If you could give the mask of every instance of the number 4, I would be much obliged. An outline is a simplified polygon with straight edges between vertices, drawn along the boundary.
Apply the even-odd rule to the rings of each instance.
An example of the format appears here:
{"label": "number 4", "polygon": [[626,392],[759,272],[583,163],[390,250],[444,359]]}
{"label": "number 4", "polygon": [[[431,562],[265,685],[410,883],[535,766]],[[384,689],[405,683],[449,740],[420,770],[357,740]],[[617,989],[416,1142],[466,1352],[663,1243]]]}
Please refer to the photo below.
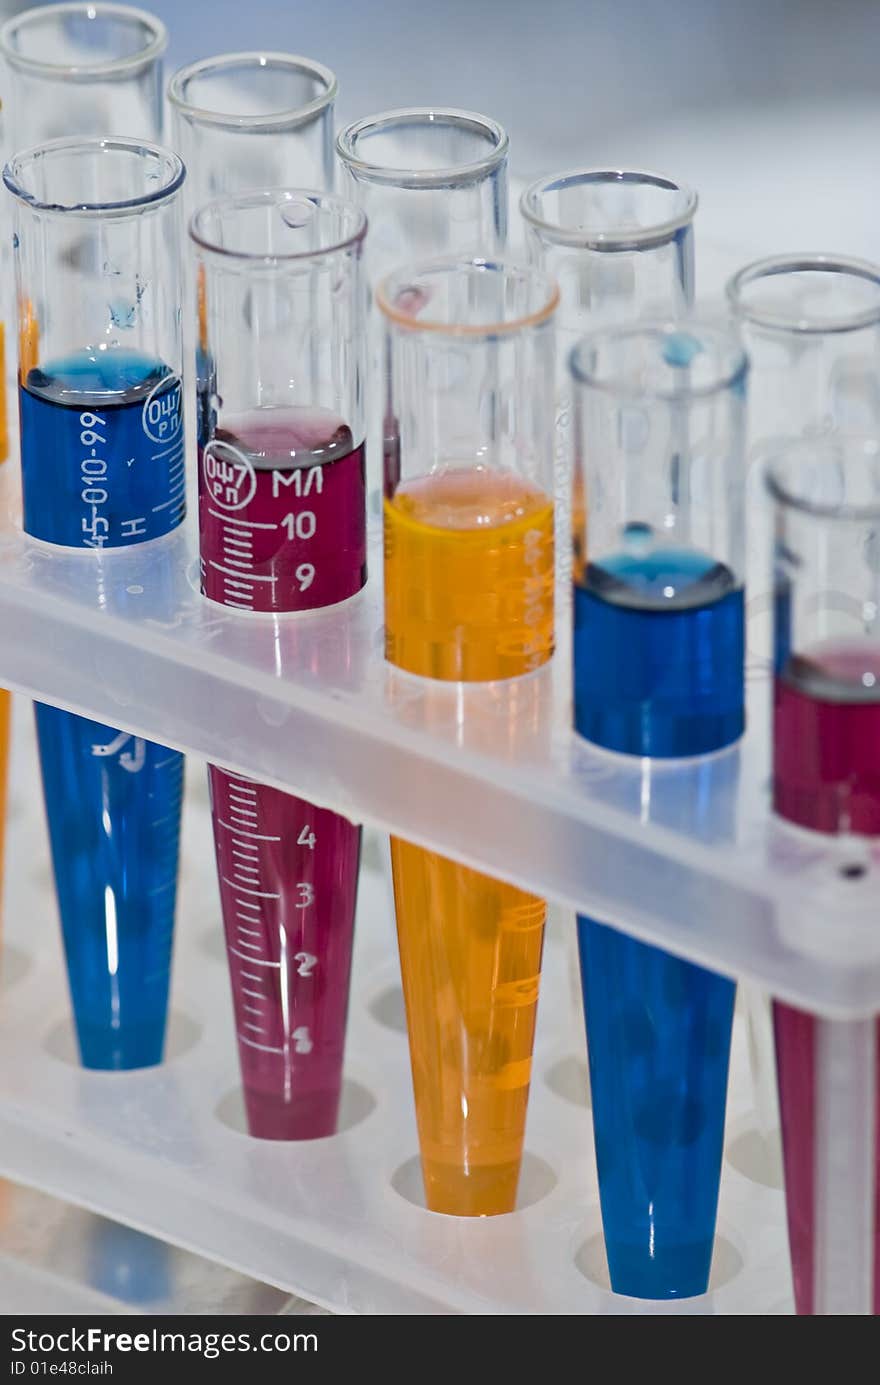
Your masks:
{"label": "number 4", "polygon": [[310,828],[308,823],[301,828],[297,841],[297,844],[306,846],[310,849],[314,849],[316,839],[316,835]]}

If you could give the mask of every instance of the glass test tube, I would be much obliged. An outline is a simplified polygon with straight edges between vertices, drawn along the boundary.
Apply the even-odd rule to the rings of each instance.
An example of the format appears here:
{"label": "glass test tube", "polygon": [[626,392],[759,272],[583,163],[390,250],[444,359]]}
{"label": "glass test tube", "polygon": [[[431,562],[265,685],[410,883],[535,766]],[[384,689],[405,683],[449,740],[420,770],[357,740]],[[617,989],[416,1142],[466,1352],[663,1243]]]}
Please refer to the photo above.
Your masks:
{"label": "glass test tube", "polygon": [[[326,607],[354,596],[366,581],[366,510],[362,402],[364,313],[360,260],[367,220],[356,206],[325,193],[281,190],[237,195],[210,203],[193,217],[191,234],[203,290],[204,359],[210,364],[199,399],[199,508],[202,591],[211,599],[242,612],[287,613]],[[209,769],[216,855],[248,1123],[252,1135],[273,1139],[307,1139],[334,1133],[340,1100],[361,831],[342,816],[213,765]]]}
{"label": "glass test tube", "polygon": [[[490,118],[468,111],[440,108],[408,108],[386,112],[354,122],[337,136],[336,147],[340,162],[342,191],[366,211],[371,227],[366,248],[366,274],[371,291],[393,268],[432,256],[476,253],[490,258],[504,249],[507,236],[508,201],[507,182],[508,138],[503,128]],[[367,399],[370,470],[369,490],[378,500],[382,493],[381,462],[386,447],[394,448],[394,439],[388,439],[381,382],[388,366],[381,363],[383,328],[378,316],[372,319],[372,388]]]}
{"label": "glass test tube", "polygon": [[[560,288],[557,369],[557,502],[561,527],[571,502],[571,380],[568,364],[569,351],[584,332],[614,323],[667,315],[674,318],[691,308],[694,291],[694,255],[693,220],[698,204],[694,191],[662,174],[633,170],[584,169],[551,175],[529,186],[520,199],[528,261],[556,278]],[[557,555],[559,584],[570,582],[570,548],[564,543]]]}
{"label": "glass test tube", "polygon": [[560,331],[568,334],[611,323],[666,313],[676,316],[692,304],[694,275],[693,222],[698,198],[691,189],[665,175],[637,170],[577,169],[547,177],[529,186],[520,199],[528,259],[556,277],[561,290]]}
{"label": "glass test tube", "polygon": [[6,71],[3,107],[5,144],[8,154],[61,137],[96,136],[156,139],[162,132],[162,60],[167,44],[167,32],[160,19],[142,10],[122,5],[76,0],[72,3],[34,7],[12,18],[0,29],[0,46]]}
{"label": "glass test tube", "polygon": [[[557,531],[570,533],[572,503],[579,511],[584,500],[572,489],[572,392],[568,355],[581,334],[605,324],[661,314],[678,315],[692,304],[694,276],[693,221],[698,199],[689,188],[664,175],[638,170],[587,168],[551,174],[533,183],[519,198],[528,262],[557,278],[561,301],[557,316],[557,361],[555,498]],[[557,684],[561,719],[570,718],[570,682],[565,675],[570,659],[572,545],[557,543],[555,592],[557,641],[556,660],[562,674]],[[570,930],[573,1042],[583,1033],[580,975],[573,922]]]}
{"label": "glass test tube", "polygon": [[[775,652],[773,771],[774,810],[787,821],[818,833],[876,838],[880,833],[880,445],[875,441],[831,436],[789,446],[770,461],[766,475],[775,514]],[[816,1073],[826,1063],[838,1026],[776,1001],[774,1015],[789,1234],[797,1313],[823,1311],[816,1292],[818,1200],[822,1175],[817,1146],[819,1099]],[[836,1138],[856,1147],[861,1140],[874,1145],[871,1201],[877,1206],[880,1150],[875,1142],[873,1104],[868,1101],[853,1129],[837,1130]],[[865,1234],[873,1237],[873,1313],[880,1313],[880,1224],[866,1207],[861,1213]],[[868,1040],[872,1049],[880,1042],[880,1027]]]}
{"label": "glass test tube", "polygon": [[[747,565],[747,648],[749,657],[768,670],[773,658],[772,514],[764,483],[764,463],[788,440],[831,432],[880,433],[880,267],[864,261],[821,254],[789,254],[755,261],[738,272],[727,285],[728,300],[751,364],[748,430],[747,509],[749,515]],[[762,1130],[768,1154],[776,1163],[778,1144],[777,1080],[770,998],[762,1003],[754,993],[749,997],[750,1048]]]}
{"label": "glass test tube", "polygon": [[749,599],[747,612],[749,650],[769,664],[772,658],[771,512],[764,489],[763,464],[787,440],[836,430],[863,434],[880,432],[880,267],[859,260],[823,255],[785,255],[754,262],[735,275],[727,286],[728,301],[751,362],[748,452],[747,506],[750,517],[748,563]]}
{"label": "glass test tube", "polygon": [[[168,35],[160,20],[137,9],[82,0],[78,3],[44,6],[15,15],[0,28],[0,49],[4,72],[3,109],[3,140],[6,156],[61,135],[118,134],[154,139],[160,135],[162,114],[161,65]],[[8,455],[5,324],[13,309],[4,288],[0,329],[0,461]],[[9,693],[0,690],[0,793],[4,804],[10,709]],[[4,235],[3,261],[7,266],[11,235]],[[34,331],[34,315],[26,317],[28,331]]]}
{"label": "glass test tube", "polygon": [[[576,464],[586,504],[574,533],[574,688],[576,729],[587,741],[621,754],[662,759],[703,755],[733,743],[744,730],[743,609],[744,526],[742,460],[746,358],[728,334],[700,324],[660,322],[609,329],[584,339],[570,356],[575,395]],[[708,1284],[720,1174],[734,983],[588,918],[579,918],[579,936],[603,1225],[612,1285],[617,1293],[659,1299],[704,1293]],[[694,831],[702,826],[700,802],[694,801]]]}
{"label": "glass test tube", "polygon": [[[184,515],[185,465],[182,429],[178,194],[185,174],[179,158],[155,145],[119,139],[66,139],[17,154],[4,169],[4,183],[13,196],[20,349],[19,396],[25,532],[43,543],[81,549],[100,577],[102,551],[158,539],[179,525]],[[157,1063],[163,1057],[177,876],[183,757],[177,752],[53,707],[36,704],[37,727],[55,877],[81,1058],[88,1068],[127,1068]]]}
{"label": "glass test tube", "polygon": [[[461,683],[515,679],[545,664],[553,650],[553,318],[559,292],[547,276],[497,260],[439,260],[396,272],[383,282],[376,296],[388,333],[388,411],[398,443],[385,457],[385,657],[406,673]],[[485,1215],[513,1210],[521,1162],[541,964],[545,903],[531,894],[393,837],[392,858],[399,943],[426,1199],[431,1210],[462,1215]]]}
{"label": "glass test tube", "polygon": [[241,52],[202,60],[177,71],[169,81],[168,94],[172,120],[172,141],[188,171],[185,201],[191,212],[223,194],[282,187],[332,189],[334,177],[333,112],[337,88],[336,76],[321,64],[299,56],[272,52]]}

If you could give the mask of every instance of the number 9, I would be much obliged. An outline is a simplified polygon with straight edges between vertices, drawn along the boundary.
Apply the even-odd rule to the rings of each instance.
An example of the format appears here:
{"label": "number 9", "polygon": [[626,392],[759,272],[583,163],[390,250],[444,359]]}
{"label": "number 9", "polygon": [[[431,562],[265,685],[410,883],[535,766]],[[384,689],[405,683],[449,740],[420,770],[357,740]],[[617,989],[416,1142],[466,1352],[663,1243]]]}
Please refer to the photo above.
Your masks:
{"label": "number 9", "polygon": [[302,592],[306,590],[311,586],[314,579],[315,571],[314,565],[307,563],[302,563],[295,569],[295,577],[299,584],[299,590]]}

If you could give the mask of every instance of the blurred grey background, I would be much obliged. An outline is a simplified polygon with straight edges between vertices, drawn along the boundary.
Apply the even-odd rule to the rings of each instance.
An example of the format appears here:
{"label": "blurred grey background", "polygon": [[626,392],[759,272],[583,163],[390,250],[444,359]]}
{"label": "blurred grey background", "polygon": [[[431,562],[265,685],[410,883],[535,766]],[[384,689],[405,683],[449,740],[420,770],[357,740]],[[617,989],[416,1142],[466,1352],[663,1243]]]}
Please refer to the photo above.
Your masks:
{"label": "blurred grey background", "polygon": [[320,59],[339,74],[339,123],[393,106],[425,103],[458,105],[492,114],[511,132],[511,171],[525,178],[579,164],[624,163],[655,168],[691,182],[701,191],[700,235],[751,254],[792,249],[825,249],[880,258],[878,179],[880,12],[879,0],[433,0],[247,0],[142,0],[164,19],[172,34],[167,69],[203,56],[239,48],[279,48]]}
{"label": "blurred grey background", "polygon": [[168,24],[172,37],[169,66],[234,47],[276,47],[316,57],[335,69],[340,79],[339,122],[397,105],[435,103],[475,108],[499,119],[510,130],[512,171],[526,177],[576,164],[629,163],[661,169],[695,184],[703,194],[699,232],[758,253],[787,249],[828,249],[880,258],[880,75],[880,4],[875,0],[433,0],[249,0],[158,0],[151,6]]}

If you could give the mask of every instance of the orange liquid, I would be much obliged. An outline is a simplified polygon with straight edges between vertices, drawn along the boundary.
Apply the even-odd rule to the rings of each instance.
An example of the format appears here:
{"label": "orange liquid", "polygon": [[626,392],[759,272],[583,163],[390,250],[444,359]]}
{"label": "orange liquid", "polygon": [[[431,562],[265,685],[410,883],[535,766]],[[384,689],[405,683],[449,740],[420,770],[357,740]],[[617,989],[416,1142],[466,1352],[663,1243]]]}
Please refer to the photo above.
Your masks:
{"label": "orange liquid", "polygon": [[[392,858],[398,933],[426,1200],[432,1210],[460,1215],[490,1215],[514,1208],[522,1154],[541,964],[545,903],[535,896],[393,837]],[[444,679],[479,681],[518,676],[541,665],[553,651],[553,506],[544,494],[511,473],[472,469],[446,471],[402,486],[385,506],[386,653],[390,661],[411,672]]]}

